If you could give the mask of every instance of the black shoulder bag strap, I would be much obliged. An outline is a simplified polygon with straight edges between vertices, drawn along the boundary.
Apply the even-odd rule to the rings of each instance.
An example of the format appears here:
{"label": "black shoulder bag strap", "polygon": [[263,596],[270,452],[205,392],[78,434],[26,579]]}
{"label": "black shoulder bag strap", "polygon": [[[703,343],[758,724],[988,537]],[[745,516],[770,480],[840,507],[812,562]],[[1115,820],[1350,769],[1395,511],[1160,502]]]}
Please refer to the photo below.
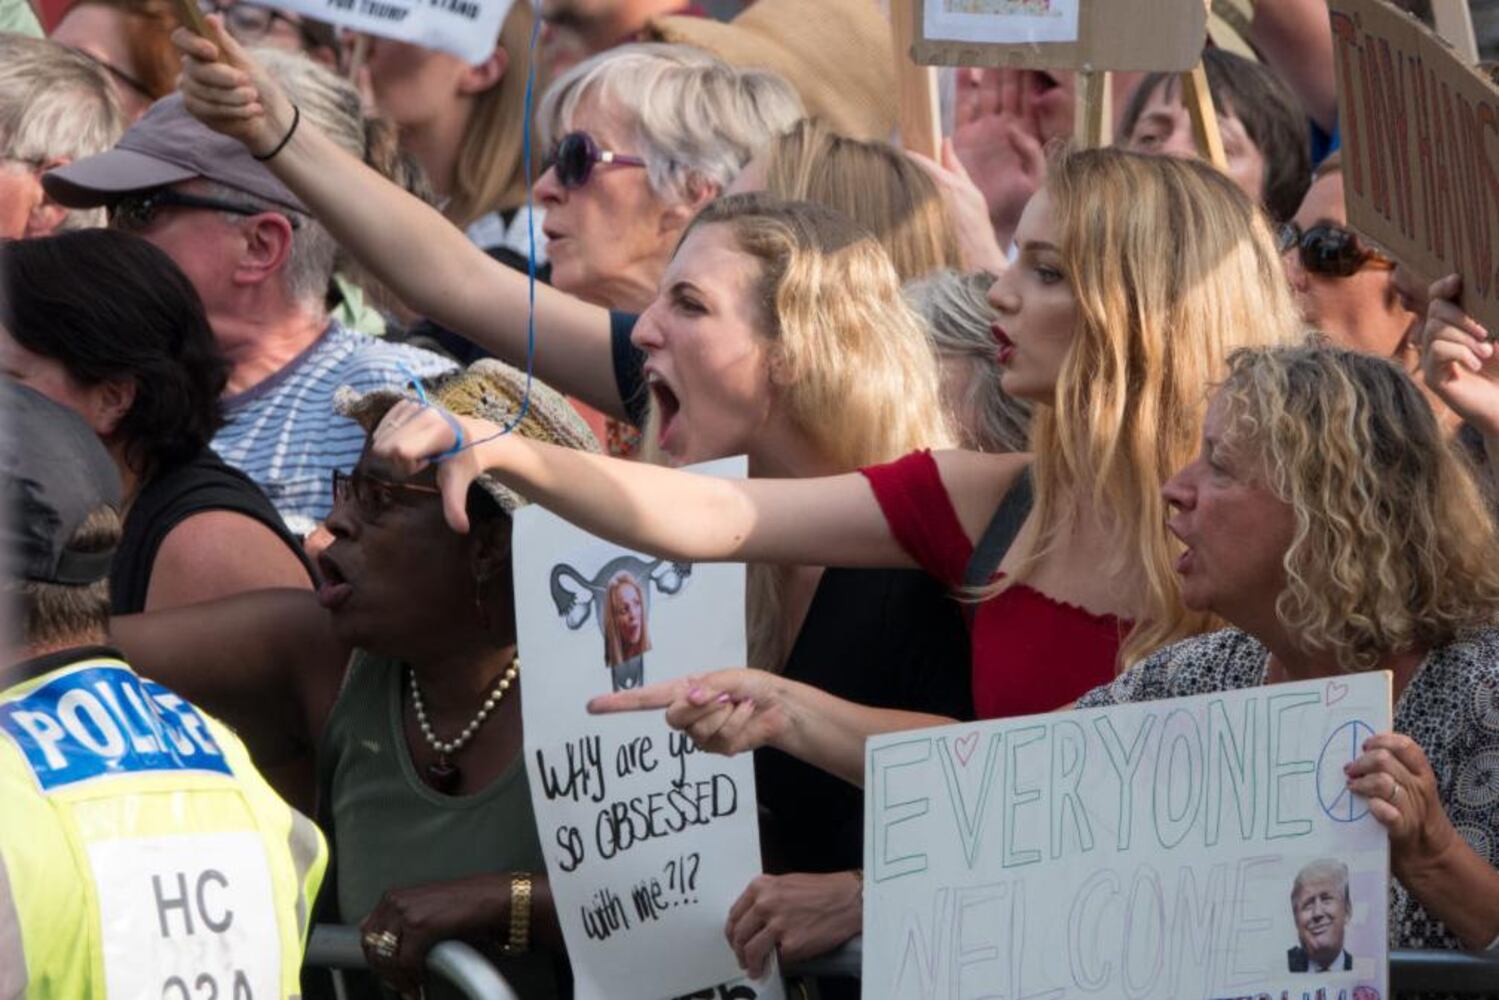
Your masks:
{"label": "black shoulder bag strap", "polygon": [[990,582],[1032,508],[1034,496],[1030,470],[1027,466],[1004,496],[968,562],[963,582],[966,587],[982,587]]}

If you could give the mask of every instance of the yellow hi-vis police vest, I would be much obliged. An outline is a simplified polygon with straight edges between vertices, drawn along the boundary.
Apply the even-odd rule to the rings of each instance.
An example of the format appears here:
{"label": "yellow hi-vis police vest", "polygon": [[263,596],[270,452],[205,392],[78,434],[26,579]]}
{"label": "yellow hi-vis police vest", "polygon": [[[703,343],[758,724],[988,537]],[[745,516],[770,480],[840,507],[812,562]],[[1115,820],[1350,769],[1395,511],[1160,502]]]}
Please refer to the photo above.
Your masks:
{"label": "yellow hi-vis police vest", "polygon": [[283,1000],[300,995],[299,974],[310,908],[327,866],[327,846],[314,824],[284,803],[264,781],[233,732],[161,686],[144,680],[106,650],[90,648],[66,666],[0,693],[0,1000],[16,997],[80,1000]]}

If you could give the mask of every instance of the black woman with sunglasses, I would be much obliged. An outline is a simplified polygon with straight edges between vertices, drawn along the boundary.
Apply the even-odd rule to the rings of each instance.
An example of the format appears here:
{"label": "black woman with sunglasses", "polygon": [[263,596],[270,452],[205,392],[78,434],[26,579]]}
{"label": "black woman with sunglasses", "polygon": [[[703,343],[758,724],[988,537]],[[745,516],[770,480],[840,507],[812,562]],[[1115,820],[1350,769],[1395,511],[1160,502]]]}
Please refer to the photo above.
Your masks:
{"label": "black woman with sunglasses", "polygon": [[[437,983],[423,983],[424,956],[439,940],[466,939],[492,958],[523,1000],[550,1000],[565,995],[565,960],[525,773],[519,697],[526,669],[517,644],[511,561],[511,514],[525,499],[495,482],[480,483],[466,502],[473,530],[461,535],[447,527],[434,472],[402,482],[366,451],[350,474],[334,473],[329,486],[335,503],[326,523],[335,540],[318,558],[324,581],[316,595],[272,589],[168,612],[113,620],[112,639],[182,693],[224,715],[260,763],[315,750],[320,820],[335,856],[315,921],[357,925],[375,982],[351,977],[351,997],[425,996],[431,1000],[455,996]],[[525,374],[485,359],[460,373],[423,382],[429,400],[462,413],[504,419],[516,411],[526,387]],[[513,434],[587,451],[597,447],[587,427],[556,392],[534,382],[528,412]],[[348,388],[338,394],[338,409],[370,432],[403,396],[389,389],[358,395]]]}
{"label": "black woman with sunglasses", "polygon": [[1416,364],[1418,317],[1404,307],[1393,283],[1394,260],[1348,228],[1340,157],[1336,153],[1320,165],[1295,217],[1280,228],[1280,244],[1288,275],[1305,321],[1338,345],[1396,360],[1412,372]]}

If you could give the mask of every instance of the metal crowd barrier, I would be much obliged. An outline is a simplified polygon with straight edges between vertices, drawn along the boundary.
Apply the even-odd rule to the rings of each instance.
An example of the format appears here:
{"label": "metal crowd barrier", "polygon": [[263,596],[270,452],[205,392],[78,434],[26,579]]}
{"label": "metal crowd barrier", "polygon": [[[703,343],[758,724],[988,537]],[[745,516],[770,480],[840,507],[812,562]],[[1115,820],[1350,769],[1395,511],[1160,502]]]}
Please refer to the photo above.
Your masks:
{"label": "metal crowd barrier", "polygon": [[[426,963],[428,971],[447,981],[472,1000],[519,1000],[518,994],[484,956],[470,945],[457,941],[447,941],[435,945],[429,953]],[[321,924],[312,928],[304,958],[304,965],[337,969],[362,969],[367,967],[357,927]]]}
{"label": "metal crowd barrier", "polygon": [[[1462,995],[1499,994],[1499,955],[1481,955],[1452,951],[1394,950],[1390,956],[1392,992],[1442,992]],[[429,970],[445,978],[469,997],[496,1000],[519,1000],[516,993],[480,952],[461,942],[444,942],[434,947],[427,960]],[[305,960],[307,965],[341,968],[364,968],[366,964],[356,928],[342,926],[320,925],[313,927]],[[786,975],[860,977],[862,959],[862,938],[855,938],[833,952],[786,966]]]}

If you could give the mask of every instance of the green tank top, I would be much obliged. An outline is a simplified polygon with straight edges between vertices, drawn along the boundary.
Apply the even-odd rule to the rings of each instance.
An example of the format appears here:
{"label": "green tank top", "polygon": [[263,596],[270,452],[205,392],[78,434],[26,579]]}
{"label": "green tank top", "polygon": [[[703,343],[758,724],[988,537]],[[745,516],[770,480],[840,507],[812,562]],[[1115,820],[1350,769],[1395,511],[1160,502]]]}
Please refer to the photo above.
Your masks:
{"label": "green tank top", "polygon": [[[474,795],[453,797],[438,794],[419,779],[405,743],[401,721],[404,668],[400,662],[357,652],[323,735],[318,758],[323,814],[331,818],[340,923],[358,925],[387,890],[481,874],[521,871],[546,873],[531,802],[523,754],[486,788]],[[500,961],[499,968],[524,1000],[552,1000],[561,994],[553,956],[535,951],[528,955]],[[427,985],[426,996],[432,1000],[458,996],[432,982]]]}

